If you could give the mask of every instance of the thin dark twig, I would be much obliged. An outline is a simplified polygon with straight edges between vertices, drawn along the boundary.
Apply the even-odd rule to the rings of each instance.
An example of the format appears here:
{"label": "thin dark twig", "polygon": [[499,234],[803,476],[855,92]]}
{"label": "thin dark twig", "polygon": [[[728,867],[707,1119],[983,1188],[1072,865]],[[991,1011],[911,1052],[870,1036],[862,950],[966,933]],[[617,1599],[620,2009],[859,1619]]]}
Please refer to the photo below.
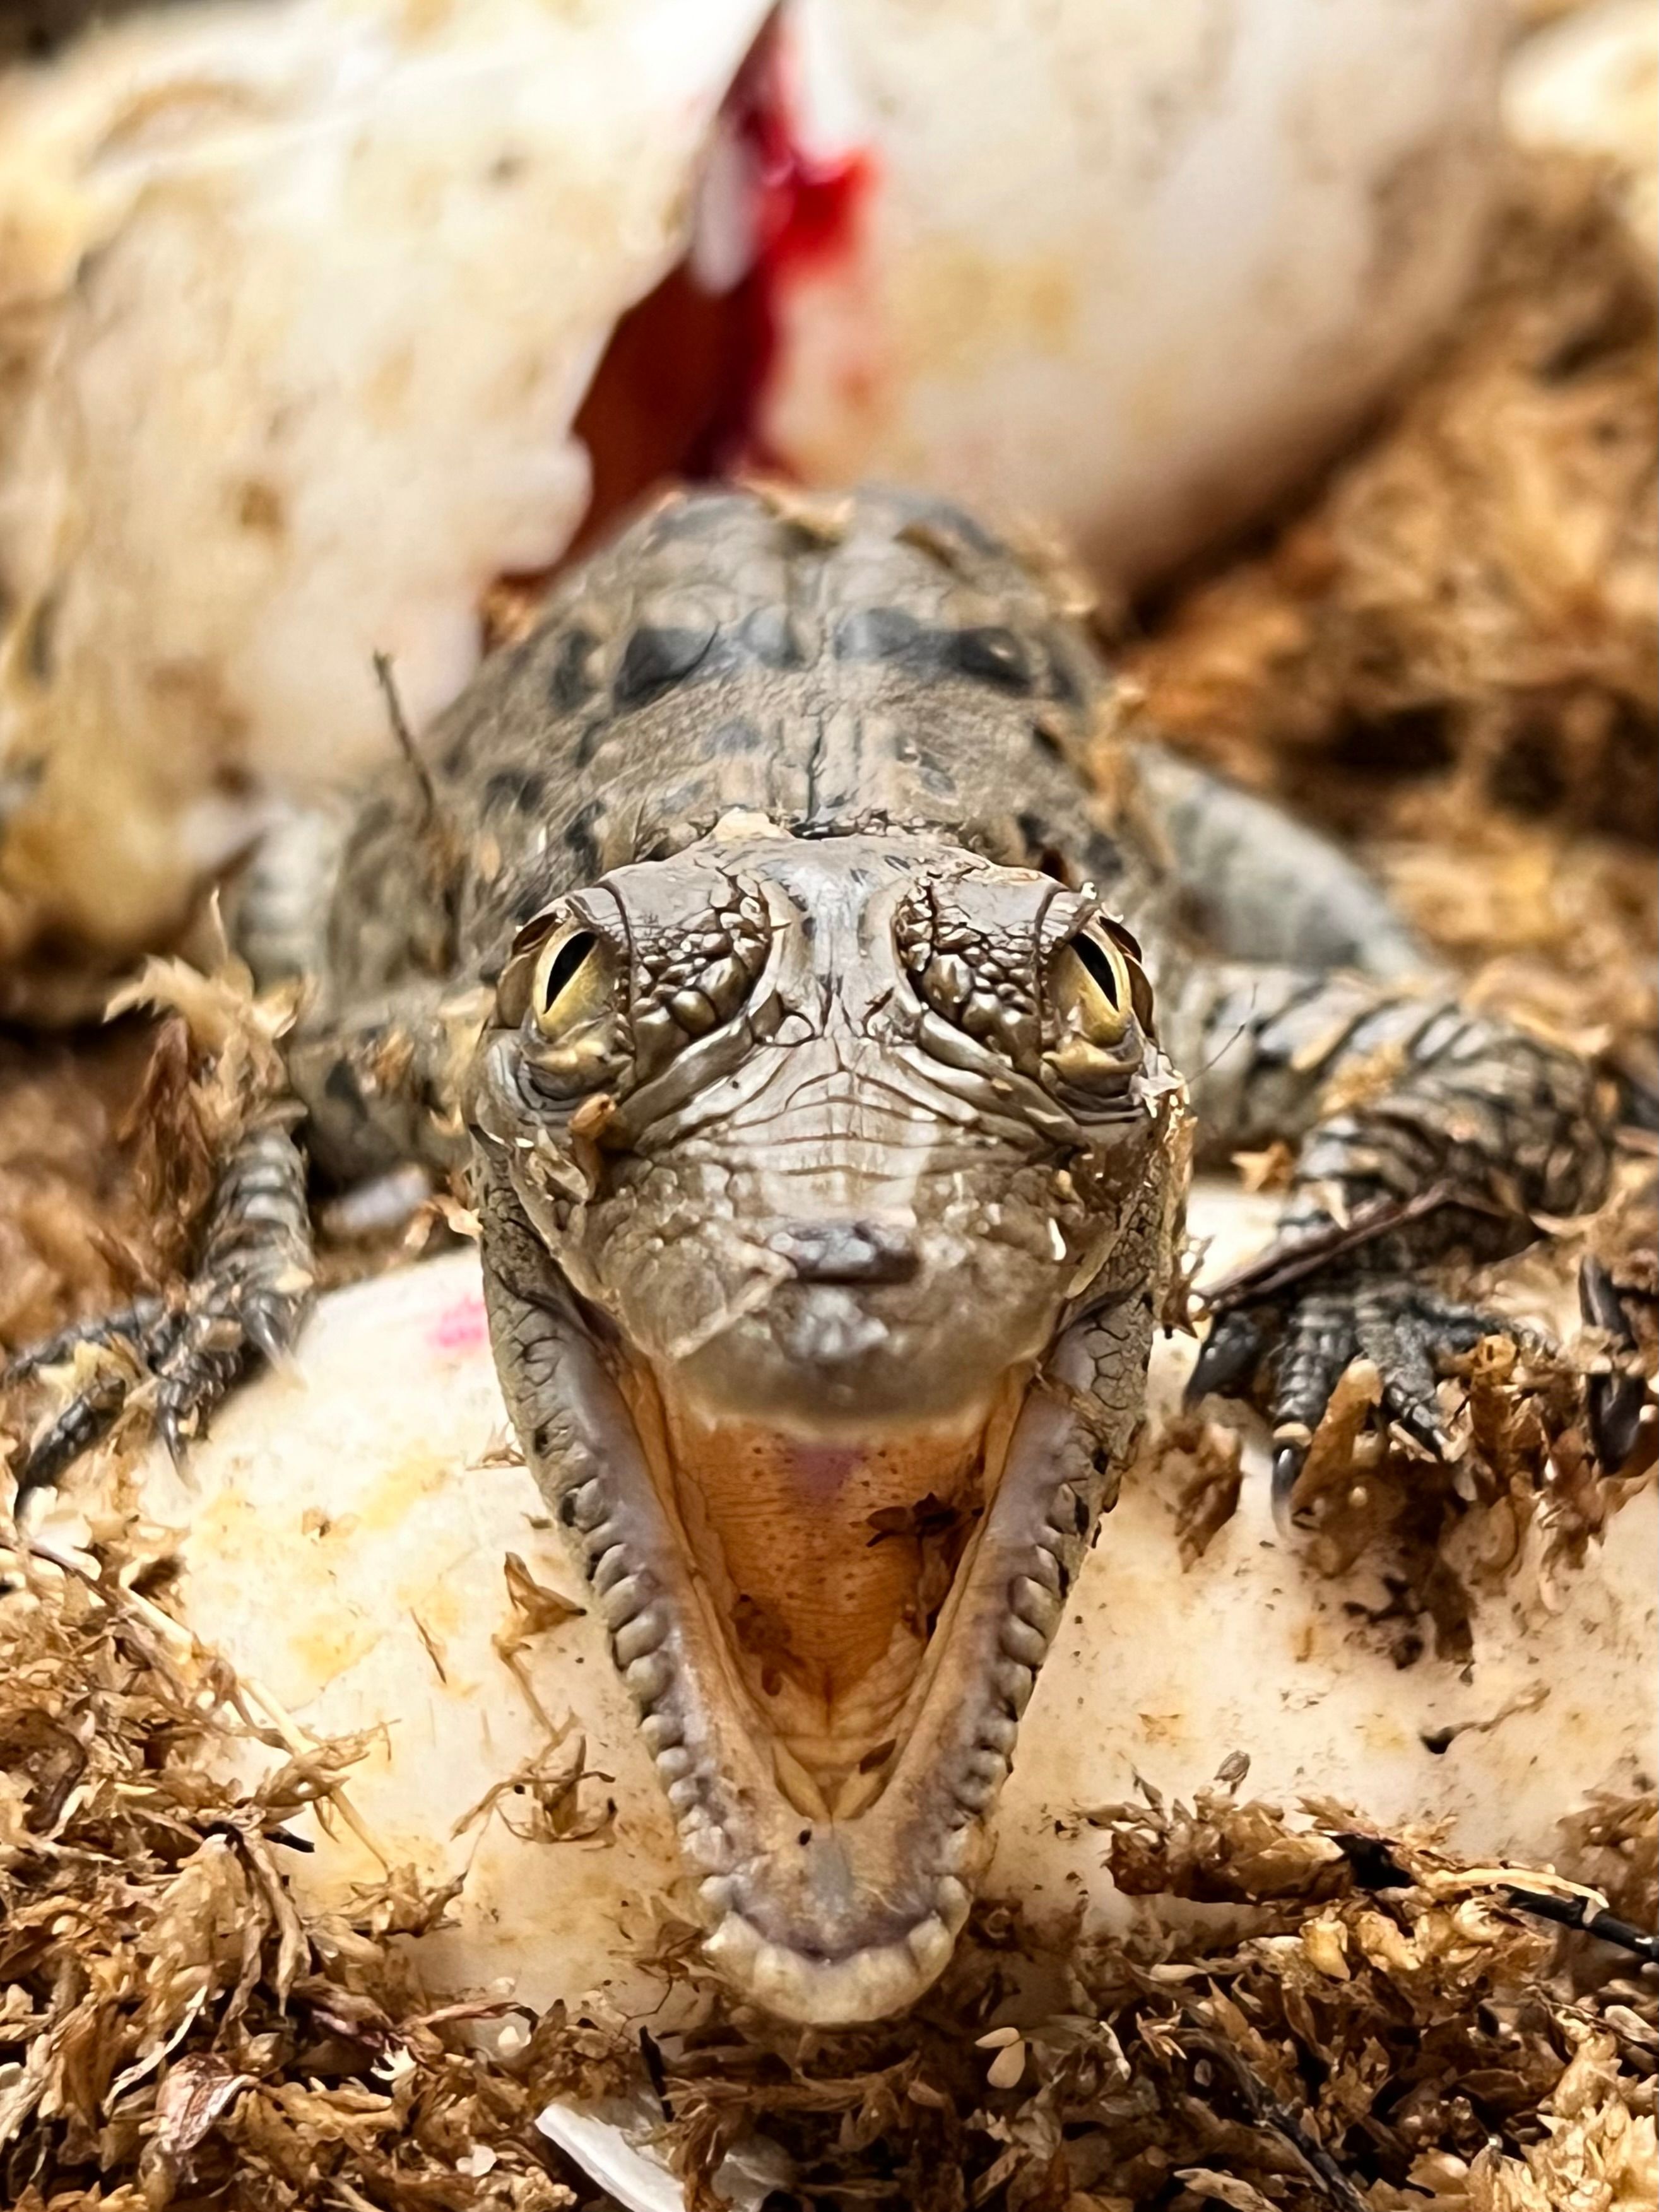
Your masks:
{"label": "thin dark twig", "polygon": [[384,700],[393,738],[421,788],[424,806],[422,827],[430,827],[437,819],[440,809],[439,795],[428,763],[420,752],[404,713],[398,690],[392,659],[386,653],[376,650],[373,655],[374,672]]}
{"label": "thin dark twig", "polygon": [[1334,1223],[1312,1235],[1274,1245],[1212,1283],[1196,1286],[1195,1294],[1207,1312],[1218,1315],[1242,1304],[1269,1297],[1394,1231],[1405,1227],[1453,1202],[1469,1210],[1494,1211],[1439,1182],[1405,1201],[1382,1198],[1358,1209],[1346,1224]]}
{"label": "thin dark twig", "polygon": [[1200,2031],[1188,2030],[1182,2039],[1184,2046],[1214,2061],[1231,2078],[1255,2125],[1277,2134],[1298,2160],[1327,2200],[1344,2212],[1371,2212],[1368,2200],[1328,2152],[1308,2133],[1297,2114],[1277,2100],[1270,2088],[1235,2046]]}
{"label": "thin dark twig", "polygon": [[1585,1897],[1565,1898],[1506,1883],[1501,1892],[1511,1905],[1563,1927],[1581,1930],[1632,1954],[1650,1966],[1659,1964],[1659,1937],[1619,1918]]}

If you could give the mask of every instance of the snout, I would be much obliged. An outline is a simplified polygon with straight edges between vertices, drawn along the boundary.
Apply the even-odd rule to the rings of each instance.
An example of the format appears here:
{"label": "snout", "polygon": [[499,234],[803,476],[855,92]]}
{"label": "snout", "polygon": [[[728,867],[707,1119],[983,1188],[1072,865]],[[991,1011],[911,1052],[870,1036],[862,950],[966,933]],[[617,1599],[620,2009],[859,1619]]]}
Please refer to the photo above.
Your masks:
{"label": "snout", "polygon": [[708,1323],[685,1333],[654,1362],[662,1377],[715,1418],[760,1419],[805,1437],[832,1438],[963,1417],[984,1404],[1010,1368],[1039,1356],[1053,1332],[1060,1293],[1055,1270],[1020,1254],[948,1232],[872,1232],[866,1224],[795,1224],[769,1237],[746,1267],[733,1267],[722,1279],[720,1299],[704,1297]]}

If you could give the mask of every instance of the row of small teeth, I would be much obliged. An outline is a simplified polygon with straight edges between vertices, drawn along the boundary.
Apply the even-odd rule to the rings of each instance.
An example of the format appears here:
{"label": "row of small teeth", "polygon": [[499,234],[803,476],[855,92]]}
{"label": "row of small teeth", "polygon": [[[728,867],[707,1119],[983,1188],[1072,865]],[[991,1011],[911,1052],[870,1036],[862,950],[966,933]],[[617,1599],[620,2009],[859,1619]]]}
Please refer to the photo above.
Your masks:
{"label": "row of small teeth", "polygon": [[831,2023],[846,2018],[875,2017],[906,2001],[943,1971],[972,1903],[967,1886],[951,1875],[940,1875],[934,1882],[934,1908],[896,1940],[835,1960],[814,1959],[763,1936],[735,1905],[736,1886],[729,1877],[712,1876],[700,1885],[700,1895],[714,1928],[704,1946],[709,1956],[763,2003],[787,2017]]}
{"label": "row of small teeth", "polygon": [[588,1579],[605,1624],[618,1669],[640,1714],[641,1732],[662,1784],[688,1856],[706,1865],[722,1866],[730,1862],[726,1839],[703,1805],[704,1790],[684,1739],[684,1727],[668,1702],[676,1673],[666,1647],[671,1625],[667,1607],[649,1570],[634,1565],[624,1541],[610,1522],[605,1485],[594,1478],[566,1494],[562,1516],[579,1534],[586,1554]]}
{"label": "row of small teeth", "polygon": [[[929,1979],[944,1966],[969,1908],[969,1891],[952,1873],[940,1873],[935,1881],[935,1910],[916,1923],[898,1942],[836,1962],[813,1961],[764,1937],[739,1911],[726,1838],[705,1809],[705,1789],[679,1721],[665,1703],[675,1674],[665,1646],[671,1628],[667,1609],[648,1571],[632,1566],[625,1544],[609,1524],[604,1485],[592,1479],[568,1495],[565,1516],[580,1534],[588,1558],[588,1577],[611,1637],[617,1664],[641,1716],[641,1729],[690,1857],[710,1869],[699,1892],[713,1928],[708,1949],[757,1996],[787,2012],[799,2011],[805,1990],[831,1978],[884,1977],[902,1972]],[[1061,1620],[1069,1571],[1060,1554],[1074,1547],[1085,1523],[1072,1486],[1061,1483],[1049,1508],[1051,1546],[1037,1545],[1033,1573],[1013,1579],[992,1680],[1005,1710],[988,1711],[981,1720],[975,1747],[955,1784],[954,1796],[969,1815],[978,1815],[993,1802],[1008,1777],[1018,1727],[1035,1686],[1036,1674]]]}
{"label": "row of small teeth", "polygon": [[980,1721],[977,1743],[955,1786],[955,1796],[968,1812],[978,1815],[993,1802],[1008,1776],[1018,1726],[1033,1692],[1037,1673],[1061,1621],[1071,1574],[1063,1554],[1075,1547],[1087,1522],[1073,1487],[1061,1482],[1050,1504],[1048,1531],[1054,1541],[1036,1545],[1033,1574],[1015,1577],[1009,1589],[1010,1607],[998,1635],[1000,1655],[992,1669],[992,1681],[1005,1710],[988,1712]]}

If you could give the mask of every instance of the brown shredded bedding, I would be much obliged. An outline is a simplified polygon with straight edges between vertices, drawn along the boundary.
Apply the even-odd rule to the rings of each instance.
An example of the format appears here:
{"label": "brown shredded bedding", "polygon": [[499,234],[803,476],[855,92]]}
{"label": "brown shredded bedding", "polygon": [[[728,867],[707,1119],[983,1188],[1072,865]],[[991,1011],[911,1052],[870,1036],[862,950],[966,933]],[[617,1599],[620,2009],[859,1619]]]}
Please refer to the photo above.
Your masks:
{"label": "brown shredded bedding", "polygon": [[1155,722],[1231,774],[1358,828],[1383,812],[1400,832],[1431,836],[1447,799],[1557,818],[1563,827],[1652,831],[1659,774],[1652,744],[1659,678],[1659,520],[1655,510],[1656,351],[1654,273],[1644,249],[1620,216],[1613,173],[1598,161],[1564,154],[1513,155],[1512,185],[1477,288],[1450,339],[1387,422],[1264,546],[1179,594],[1128,657]]}
{"label": "brown shredded bedding", "polygon": [[[943,1985],[901,2024],[831,2038],[767,2027],[697,1975],[686,1929],[661,1933],[671,1996],[652,2033],[422,1986],[410,1943],[448,1902],[395,1876],[343,1915],[301,1915],[283,1879],[296,1812],[337,1796],[358,1746],[295,1748],[167,1610],[167,1566],[134,1526],[94,1529],[90,1573],[4,1538],[0,1559],[0,2201],[27,2212],[285,2212],[291,2207],[529,2212],[605,2201],[533,2129],[550,2097],[646,2094],[694,2206],[712,2208],[719,2166],[770,2181],[767,2205],[1005,2212],[1621,2212],[1655,2202],[1659,2014],[1650,1932],[1659,1908],[1659,1820],[1651,1796],[1567,1809],[1556,1873],[1460,1865],[1426,1832],[1378,1836],[1357,1809],[1254,1802],[1238,1757],[1191,1808],[1143,1798],[1084,1814],[1115,1882],[1147,1907],[1133,1938],[1038,1954],[1006,1910],[981,1910]],[[1640,1115],[1655,1091],[1653,782],[1658,718],[1654,289],[1593,166],[1557,158],[1524,163],[1481,290],[1454,341],[1397,410],[1276,534],[1156,609],[1127,653],[1156,723],[1231,773],[1359,833],[1427,935],[1472,976],[1472,989],[1598,1050]],[[1626,1317],[1628,1346],[1591,1334],[1562,1356],[1490,1342],[1454,1395],[1464,1460],[1443,1475],[1373,1435],[1367,1373],[1352,1370],[1310,1447],[1299,1494],[1321,1568],[1386,1555],[1398,1650],[1464,1650],[1474,1595],[1527,1558],[1547,1572],[1572,1561],[1649,1467],[1652,1443],[1610,1484],[1584,1449],[1584,1358],[1655,1365],[1652,1138],[1633,1130],[1609,1206],[1565,1238],[1555,1265],[1597,1257]],[[244,1018],[172,977],[170,1012],[52,1046],[0,1037],[0,1348],[175,1278],[214,1152],[261,1077]],[[1152,1442],[1177,1480],[1182,1556],[1199,1558],[1237,1501],[1237,1438],[1190,1421]],[[214,1747],[250,1734],[290,1755],[252,1792],[214,1778]]]}
{"label": "brown shredded bedding", "polygon": [[551,2098],[641,2097],[694,2206],[714,2209],[721,2161],[774,2180],[770,2207],[887,2205],[926,2212],[1130,2212],[1130,2207],[1370,2208],[1370,2212],[1630,2212],[1653,2201],[1659,1989],[1639,1960],[1655,1906],[1657,1828],[1650,1799],[1597,1802],[1563,1837],[1562,1863],[1596,1880],[1459,1863],[1425,1832],[1382,1836],[1343,1807],[1276,1808],[1244,1795],[1249,1759],[1235,1756],[1190,1808],[1154,1792],[1083,1815],[1121,1889],[1159,1908],[1128,1942],[1079,1941],[1066,1955],[1035,1952],[1006,1909],[981,1910],[944,1984],[902,2022],[839,2036],[781,2029],[741,2013],[690,1967],[689,1931],[664,1929],[660,1959],[674,1988],[653,2032],[423,1989],[406,1940],[439,1923],[453,1892],[427,1894],[395,1873],[342,1914],[302,1915],[283,1878],[295,1814],[336,1797],[362,1743],[301,1748],[250,1792],[213,1780],[205,1754],[228,1734],[286,1747],[267,1716],[164,1610],[165,1562],[105,1534],[90,1569],[8,1544],[0,1644],[0,2190],[18,2212],[276,2212],[302,2206],[538,2212],[604,2202],[533,2127]]}

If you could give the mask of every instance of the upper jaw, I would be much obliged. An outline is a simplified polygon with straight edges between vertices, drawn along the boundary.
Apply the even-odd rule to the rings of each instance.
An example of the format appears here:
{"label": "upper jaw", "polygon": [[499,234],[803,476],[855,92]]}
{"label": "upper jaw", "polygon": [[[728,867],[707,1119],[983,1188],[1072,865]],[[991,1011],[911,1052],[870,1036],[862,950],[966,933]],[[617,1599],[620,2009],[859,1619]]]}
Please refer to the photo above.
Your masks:
{"label": "upper jaw", "polygon": [[673,1504],[663,1497],[620,1388],[568,1309],[548,1352],[561,1412],[556,1431],[522,1419],[534,1471],[576,1547],[669,1801],[708,1927],[708,1954],[738,1989],[783,2018],[826,2027],[872,2021],[903,2008],[926,1990],[947,1962],[990,1845],[987,1819],[1007,1773],[1018,1727],[1091,1527],[1104,1501],[1103,1453],[1085,1412],[1086,1355],[1064,1337],[1030,1391],[1014,1426],[1002,1478],[957,1578],[901,1723],[902,1737],[881,1792],[853,1817],[805,1814],[789,1796]]}

